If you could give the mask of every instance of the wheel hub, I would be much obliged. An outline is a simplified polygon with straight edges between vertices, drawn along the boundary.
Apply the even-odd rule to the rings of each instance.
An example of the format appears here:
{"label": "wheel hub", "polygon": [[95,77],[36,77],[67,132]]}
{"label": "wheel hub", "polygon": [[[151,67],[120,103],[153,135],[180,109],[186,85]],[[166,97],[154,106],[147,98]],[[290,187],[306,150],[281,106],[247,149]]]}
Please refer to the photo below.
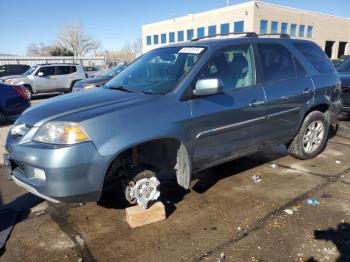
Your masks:
{"label": "wheel hub", "polygon": [[324,135],[324,126],[322,122],[320,121],[314,121],[309,124],[309,125],[305,132],[303,139],[303,145],[305,152],[310,153],[311,153],[318,149],[323,139]]}
{"label": "wheel hub", "polygon": [[157,200],[160,195],[160,191],[157,189],[160,184],[159,180],[154,176],[150,177],[142,178],[136,181],[131,181],[127,187],[126,190],[126,197],[129,202],[134,204],[136,203],[144,208],[147,208],[149,202],[152,201]]}

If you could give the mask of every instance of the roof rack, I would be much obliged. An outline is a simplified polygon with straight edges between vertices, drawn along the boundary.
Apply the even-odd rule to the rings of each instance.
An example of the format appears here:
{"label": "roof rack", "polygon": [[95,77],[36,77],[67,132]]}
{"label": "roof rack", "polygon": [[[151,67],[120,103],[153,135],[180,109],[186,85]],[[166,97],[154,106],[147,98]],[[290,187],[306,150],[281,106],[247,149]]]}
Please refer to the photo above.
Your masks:
{"label": "roof rack", "polygon": [[262,34],[258,34],[257,37],[264,36],[280,36],[278,37],[283,38],[290,39],[290,35],[289,34],[281,33],[264,33]]}
{"label": "roof rack", "polygon": [[196,41],[203,39],[212,38],[219,36],[223,36],[236,35],[243,35],[245,37],[257,37],[258,35],[254,32],[239,32],[241,33],[234,32],[230,32],[232,33],[228,33],[222,34],[224,33],[218,34],[216,34],[208,36],[201,37],[197,38],[191,40],[191,42]]}

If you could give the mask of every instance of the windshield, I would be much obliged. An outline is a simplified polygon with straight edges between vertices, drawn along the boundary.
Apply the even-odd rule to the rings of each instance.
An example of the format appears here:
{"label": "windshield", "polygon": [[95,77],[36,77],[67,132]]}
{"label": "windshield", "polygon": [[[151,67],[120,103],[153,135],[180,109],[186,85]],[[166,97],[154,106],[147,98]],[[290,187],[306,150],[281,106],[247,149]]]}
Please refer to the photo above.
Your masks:
{"label": "windshield", "polygon": [[30,68],[25,72],[24,71],[23,75],[30,75],[34,72],[37,67],[38,66],[34,66]]}
{"label": "windshield", "polygon": [[337,71],[340,72],[349,72],[350,74],[350,59],[347,60],[343,62],[337,67]]}
{"label": "windshield", "polygon": [[204,52],[204,47],[168,47],[166,48],[161,48],[153,50],[144,55],[126,68],[115,77],[105,84],[105,88],[118,88],[122,87],[131,90],[154,94],[164,94],[173,90],[185,74],[189,72]]}
{"label": "windshield", "polygon": [[124,65],[119,65],[115,67],[114,67],[106,73],[103,75],[106,76],[113,77],[122,71],[126,66]]}

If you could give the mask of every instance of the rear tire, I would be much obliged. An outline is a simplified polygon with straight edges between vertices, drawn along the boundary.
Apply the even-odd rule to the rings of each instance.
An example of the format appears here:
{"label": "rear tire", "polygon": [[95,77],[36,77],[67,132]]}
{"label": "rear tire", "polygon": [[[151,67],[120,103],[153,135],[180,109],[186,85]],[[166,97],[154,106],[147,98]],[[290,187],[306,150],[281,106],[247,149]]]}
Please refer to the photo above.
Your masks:
{"label": "rear tire", "polygon": [[339,121],[337,129],[337,135],[341,137],[348,138],[350,138],[350,122],[348,121]]}
{"label": "rear tire", "polygon": [[288,146],[288,151],[290,155],[296,158],[304,160],[309,159],[315,157],[323,151],[326,145],[328,138],[328,134],[330,125],[329,116],[328,112],[324,113],[317,111],[312,111],[306,116],[298,133],[290,143]]}
{"label": "rear tire", "polygon": [[0,110],[0,124],[5,123],[6,122],[6,118],[3,112]]}

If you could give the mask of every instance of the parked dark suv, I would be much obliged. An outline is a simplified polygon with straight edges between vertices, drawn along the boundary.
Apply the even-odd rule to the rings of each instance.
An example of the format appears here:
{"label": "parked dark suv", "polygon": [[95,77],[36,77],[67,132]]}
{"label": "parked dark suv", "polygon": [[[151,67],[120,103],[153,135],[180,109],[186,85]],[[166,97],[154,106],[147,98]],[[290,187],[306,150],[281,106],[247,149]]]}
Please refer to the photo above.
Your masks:
{"label": "parked dark suv", "polygon": [[27,71],[30,67],[29,65],[17,64],[8,64],[4,65],[1,65],[0,68],[0,77],[12,75],[20,75]]}
{"label": "parked dark suv", "polygon": [[251,32],[243,37],[227,37],[181,43],[152,50],[138,59],[100,88],[67,95],[52,99],[32,108],[23,114],[12,128],[7,138],[5,162],[9,172],[15,182],[29,191],[51,201],[84,202],[98,200],[105,185],[118,179],[125,185],[125,198],[131,202],[146,207],[159,196],[159,174],[176,176],[178,184],[189,189],[192,173],[252,153],[277,144],[286,144],[291,155],[299,159],[308,159],[316,156],[325,148],[330,123],[340,110],[340,80],[333,65],[322,50],[313,42],[302,40],[292,40],[288,38],[262,38]]}

